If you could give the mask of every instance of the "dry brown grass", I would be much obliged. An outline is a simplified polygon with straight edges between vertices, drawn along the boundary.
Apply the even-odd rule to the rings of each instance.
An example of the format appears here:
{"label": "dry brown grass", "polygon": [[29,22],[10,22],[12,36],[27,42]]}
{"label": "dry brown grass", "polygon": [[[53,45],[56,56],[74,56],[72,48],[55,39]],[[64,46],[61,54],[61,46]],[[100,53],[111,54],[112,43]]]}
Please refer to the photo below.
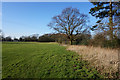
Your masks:
{"label": "dry brown grass", "polygon": [[72,45],[68,45],[67,50],[71,50],[76,52],[80,55],[82,55],[82,57],[84,60],[88,60],[89,61],[91,66],[94,66],[97,70],[103,74],[107,73],[110,75],[107,77],[113,78],[113,75],[112,74],[117,72],[118,70],[118,50],[116,49],[108,49],[107,47],[107,49],[99,47],[85,46]]}

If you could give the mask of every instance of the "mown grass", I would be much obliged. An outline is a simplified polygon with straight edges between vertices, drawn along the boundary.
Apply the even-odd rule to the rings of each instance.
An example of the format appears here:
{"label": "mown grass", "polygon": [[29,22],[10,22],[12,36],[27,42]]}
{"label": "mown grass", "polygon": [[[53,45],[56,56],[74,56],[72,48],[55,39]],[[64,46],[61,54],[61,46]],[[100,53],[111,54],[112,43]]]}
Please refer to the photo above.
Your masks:
{"label": "mown grass", "polygon": [[56,43],[47,43],[27,42],[3,42],[2,47],[2,63],[3,61],[2,68],[2,77],[5,78],[101,78],[102,76],[94,69],[89,67],[87,62],[82,60],[75,52],[67,51],[65,47],[61,46],[60,46]]}

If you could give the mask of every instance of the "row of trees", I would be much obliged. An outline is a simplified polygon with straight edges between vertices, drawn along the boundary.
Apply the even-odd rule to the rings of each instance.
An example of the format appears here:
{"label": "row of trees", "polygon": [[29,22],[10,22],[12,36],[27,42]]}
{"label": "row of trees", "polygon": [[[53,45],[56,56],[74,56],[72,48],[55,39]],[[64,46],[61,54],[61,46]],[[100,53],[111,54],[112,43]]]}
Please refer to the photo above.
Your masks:
{"label": "row of trees", "polygon": [[2,35],[2,41],[16,41],[29,42],[34,42],[38,41],[43,42],[49,42],[54,41],[47,36],[46,35],[40,36],[37,34],[33,34],[35,35],[25,36],[21,36],[20,38],[16,38],[12,39],[10,36],[6,37],[3,37]]}
{"label": "row of trees", "polygon": [[[105,33],[99,33],[97,34],[93,37],[92,38],[90,34],[78,34],[74,39],[72,44],[77,45],[85,45],[90,46],[88,45],[93,46],[98,46],[105,47],[118,48],[120,45],[120,39],[118,38],[115,39],[111,41],[108,37],[103,34]],[[6,37],[2,37],[2,41],[13,41],[28,42],[57,42],[61,44],[70,44],[70,43],[69,39],[68,39],[66,34],[57,33],[55,34],[45,34],[41,36],[38,36],[38,34],[35,34],[31,36],[21,36],[21,37],[17,39],[17,38],[12,39],[10,36]]]}
{"label": "row of trees", "polygon": [[[55,42],[69,44],[70,43],[68,37],[67,39],[67,35],[65,34],[57,33],[53,33],[55,34],[45,34],[41,36],[38,36],[38,34],[36,34],[29,36],[21,36],[19,39],[17,38],[12,39],[10,36],[6,37],[2,37],[2,41],[16,41],[29,42]],[[87,40],[91,38],[91,35],[89,34],[79,34],[79,36],[78,34],[74,40],[76,42],[73,44],[79,44],[85,40]]]}

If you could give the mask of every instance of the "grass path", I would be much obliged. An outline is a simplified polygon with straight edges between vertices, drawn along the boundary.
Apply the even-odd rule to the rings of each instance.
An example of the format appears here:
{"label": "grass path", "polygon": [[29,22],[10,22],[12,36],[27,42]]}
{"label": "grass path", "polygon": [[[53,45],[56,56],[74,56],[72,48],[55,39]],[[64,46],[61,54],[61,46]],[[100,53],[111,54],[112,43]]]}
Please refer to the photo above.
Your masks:
{"label": "grass path", "polygon": [[87,62],[86,61],[82,61],[78,55],[74,52],[68,51],[62,46],[57,45],[59,44],[47,43],[40,43],[16,42],[6,42],[2,44],[2,63],[3,61],[2,68],[2,77],[5,78],[97,78],[101,77],[99,73],[94,69],[87,66]]}

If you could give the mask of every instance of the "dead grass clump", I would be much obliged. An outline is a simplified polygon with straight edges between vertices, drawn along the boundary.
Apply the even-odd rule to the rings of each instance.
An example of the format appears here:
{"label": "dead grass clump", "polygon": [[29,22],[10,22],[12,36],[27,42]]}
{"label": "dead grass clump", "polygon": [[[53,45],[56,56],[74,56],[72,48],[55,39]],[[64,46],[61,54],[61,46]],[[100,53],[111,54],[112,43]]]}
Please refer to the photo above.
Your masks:
{"label": "dead grass clump", "polygon": [[116,71],[118,71],[118,50],[116,49],[111,49],[98,47],[88,46],[83,46],[73,45],[69,45],[67,49],[67,50],[71,50],[76,52],[80,55],[82,55],[82,57],[84,60],[88,60],[90,62],[91,66],[93,66],[100,72],[102,73],[100,74],[110,74],[106,77],[112,78],[115,76],[111,74],[118,72]]}

